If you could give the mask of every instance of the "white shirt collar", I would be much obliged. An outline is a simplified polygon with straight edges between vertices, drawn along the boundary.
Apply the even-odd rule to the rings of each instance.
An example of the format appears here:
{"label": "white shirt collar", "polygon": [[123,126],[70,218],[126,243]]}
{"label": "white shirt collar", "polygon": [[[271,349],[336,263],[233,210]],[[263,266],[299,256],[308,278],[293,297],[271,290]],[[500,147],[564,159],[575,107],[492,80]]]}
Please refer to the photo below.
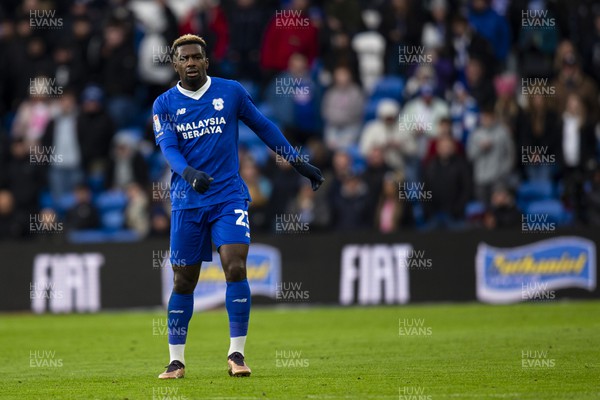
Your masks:
{"label": "white shirt collar", "polygon": [[184,88],[180,86],[180,81],[178,82],[176,86],[180,93],[188,97],[192,98],[196,100],[199,100],[209,88],[211,84],[211,80],[210,76],[207,76],[207,80],[204,85],[197,90],[195,91],[191,91]]}

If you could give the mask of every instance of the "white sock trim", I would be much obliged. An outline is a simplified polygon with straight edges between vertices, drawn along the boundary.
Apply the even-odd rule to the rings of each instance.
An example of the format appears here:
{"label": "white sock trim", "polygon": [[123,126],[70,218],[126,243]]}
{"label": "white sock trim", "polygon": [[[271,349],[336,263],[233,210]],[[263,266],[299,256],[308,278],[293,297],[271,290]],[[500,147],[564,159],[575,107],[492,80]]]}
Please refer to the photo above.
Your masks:
{"label": "white sock trim", "polygon": [[185,366],[184,352],[185,348],[185,344],[179,345],[173,345],[169,344],[170,362],[177,360],[184,364]]}
{"label": "white sock trim", "polygon": [[238,337],[231,337],[230,340],[230,347],[228,352],[228,356],[235,352],[238,352],[244,355],[244,350],[247,336],[240,336]]}

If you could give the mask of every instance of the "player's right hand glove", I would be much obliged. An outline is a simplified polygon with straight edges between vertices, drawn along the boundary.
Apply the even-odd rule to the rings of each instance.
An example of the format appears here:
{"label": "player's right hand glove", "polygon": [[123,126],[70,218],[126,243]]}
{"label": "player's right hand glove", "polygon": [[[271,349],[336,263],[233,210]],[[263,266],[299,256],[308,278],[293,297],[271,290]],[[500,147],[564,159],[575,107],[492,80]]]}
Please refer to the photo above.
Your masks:
{"label": "player's right hand glove", "polygon": [[192,187],[196,191],[201,194],[205,193],[209,188],[210,184],[214,179],[204,172],[195,169],[189,166],[184,169],[182,176]]}
{"label": "player's right hand glove", "polygon": [[312,187],[313,191],[317,190],[325,180],[322,175],[321,171],[316,167],[307,162],[299,161],[291,162],[291,164],[296,170],[300,174],[304,176],[310,180]]}

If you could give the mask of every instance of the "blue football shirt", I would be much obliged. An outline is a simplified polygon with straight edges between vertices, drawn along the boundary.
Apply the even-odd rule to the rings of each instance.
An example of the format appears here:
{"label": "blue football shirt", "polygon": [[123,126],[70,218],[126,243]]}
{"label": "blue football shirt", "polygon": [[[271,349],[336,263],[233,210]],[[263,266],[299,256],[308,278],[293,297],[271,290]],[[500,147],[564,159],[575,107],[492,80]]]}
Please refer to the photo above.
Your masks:
{"label": "blue football shirt", "polygon": [[238,82],[209,76],[207,82],[195,92],[185,90],[178,84],[159,96],[154,103],[153,114],[155,141],[158,145],[168,138],[176,138],[181,154],[192,168],[205,172],[214,178],[207,192],[199,195],[178,173],[172,172],[171,179],[171,201],[173,210],[189,209],[211,205],[233,200],[250,200],[248,189],[239,174],[238,143],[238,118],[251,126],[256,125],[263,116],[256,109],[248,93]]}

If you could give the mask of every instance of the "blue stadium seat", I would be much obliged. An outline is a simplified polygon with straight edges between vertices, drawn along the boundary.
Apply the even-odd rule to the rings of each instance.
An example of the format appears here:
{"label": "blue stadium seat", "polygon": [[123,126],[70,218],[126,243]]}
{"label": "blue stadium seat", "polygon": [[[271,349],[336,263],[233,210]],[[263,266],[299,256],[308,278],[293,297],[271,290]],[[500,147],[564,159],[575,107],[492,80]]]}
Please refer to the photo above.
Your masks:
{"label": "blue stadium seat", "polygon": [[68,241],[72,243],[101,243],[106,241],[106,235],[103,231],[99,230],[73,230],[68,232]]}
{"label": "blue stadium seat", "polygon": [[119,230],[124,227],[125,219],[124,214],[122,210],[112,210],[101,213],[101,223],[104,230],[111,232]]}
{"label": "blue stadium seat", "polygon": [[67,211],[75,205],[76,199],[74,193],[69,193],[62,196],[57,199],[54,199],[54,209],[60,218],[64,217]]}
{"label": "blue stadium seat", "polygon": [[571,213],[567,211],[559,200],[551,199],[547,200],[532,201],[525,209],[527,214],[542,215],[547,216],[547,222],[554,223],[558,225],[564,225],[570,223],[573,217]]}
{"label": "blue stadium seat", "polygon": [[86,230],[70,231],[68,234],[68,239],[70,243],[100,243],[112,241],[115,242],[131,242],[140,240],[140,237],[133,231],[125,229],[115,231],[111,232],[99,230]]}
{"label": "blue stadium seat", "polygon": [[476,219],[482,217],[486,210],[485,204],[479,201],[472,201],[468,203],[467,204],[465,208],[465,217],[467,220]]}
{"label": "blue stadium seat", "polygon": [[376,118],[377,105],[381,99],[369,99],[366,104],[365,106],[364,115],[364,121],[366,122],[372,120]]}
{"label": "blue stadium seat", "polygon": [[96,205],[100,214],[101,223],[103,230],[113,232],[121,229],[124,225],[124,213],[127,203],[127,198],[124,192],[115,190],[111,191],[108,191],[101,193],[96,197],[95,202]]}
{"label": "blue stadium seat", "polygon": [[127,198],[124,192],[115,190],[107,191],[99,194],[96,200],[96,205],[101,213],[116,210],[122,210],[126,207],[127,203]]}
{"label": "blue stadium seat", "polygon": [[392,98],[401,103],[403,99],[404,84],[404,80],[402,78],[395,76],[384,76],[376,83],[374,87],[373,92],[369,98],[373,99]]}
{"label": "blue stadium seat", "polygon": [[536,201],[547,200],[554,199],[554,191],[552,183],[548,181],[532,181],[522,183],[518,189],[517,194],[517,205],[522,210],[526,209],[529,203]]}
{"label": "blue stadium seat", "polygon": [[39,202],[40,208],[55,208],[55,205],[52,197],[49,191],[45,190],[40,193]]}
{"label": "blue stadium seat", "polygon": [[93,194],[98,194],[103,191],[104,185],[104,175],[101,173],[93,173],[95,174],[90,174],[88,178],[88,185]]}
{"label": "blue stadium seat", "polygon": [[108,239],[108,240],[118,242],[126,242],[137,241],[141,239],[139,235],[134,231],[127,229],[122,229],[112,233]]}
{"label": "blue stadium seat", "polygon": [[351,157],[353,162],[352,165],[352,170],[356,173],[361,174],[366,170],[367,166],[366,160],[360,152],[358,145],[353,145],[346,150]]}

